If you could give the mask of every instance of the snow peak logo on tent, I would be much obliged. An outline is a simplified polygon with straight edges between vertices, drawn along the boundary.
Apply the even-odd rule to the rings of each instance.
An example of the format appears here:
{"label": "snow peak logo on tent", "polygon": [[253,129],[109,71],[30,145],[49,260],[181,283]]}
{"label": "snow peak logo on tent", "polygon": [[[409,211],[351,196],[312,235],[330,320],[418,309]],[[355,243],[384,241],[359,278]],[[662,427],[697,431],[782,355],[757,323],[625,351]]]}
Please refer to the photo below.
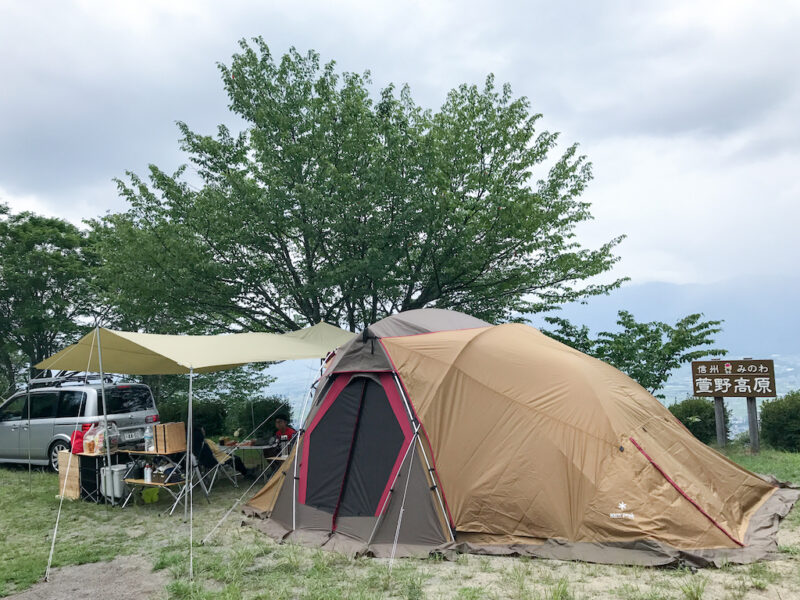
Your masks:
{"label": "snow peak logo on tent", "polygon": [[628,508],[627,503],[621,502],[616,506],[621,512],[614,512],[609,514],[610,518],[615,519],[628,519],[633,520],[635,517],[633,513],[629,512],[622,512],[623,511]]}

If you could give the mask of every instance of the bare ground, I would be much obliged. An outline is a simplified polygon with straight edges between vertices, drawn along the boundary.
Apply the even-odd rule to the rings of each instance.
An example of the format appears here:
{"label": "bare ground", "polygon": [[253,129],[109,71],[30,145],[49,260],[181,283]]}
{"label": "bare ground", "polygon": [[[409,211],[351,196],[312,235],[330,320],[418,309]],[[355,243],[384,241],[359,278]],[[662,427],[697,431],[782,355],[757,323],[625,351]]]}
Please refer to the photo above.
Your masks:
{"label": "bare ground", "polygon": [[15,600],[78,600],[84,598],[123,600],[144,600],[164,597],[164,589],[170,579],[163,571],[153,572],[151,561],[139,556],[124,556],[110,561],[58,568],[52,571],[48,582],[40,582],[25,592],[9,597]]}

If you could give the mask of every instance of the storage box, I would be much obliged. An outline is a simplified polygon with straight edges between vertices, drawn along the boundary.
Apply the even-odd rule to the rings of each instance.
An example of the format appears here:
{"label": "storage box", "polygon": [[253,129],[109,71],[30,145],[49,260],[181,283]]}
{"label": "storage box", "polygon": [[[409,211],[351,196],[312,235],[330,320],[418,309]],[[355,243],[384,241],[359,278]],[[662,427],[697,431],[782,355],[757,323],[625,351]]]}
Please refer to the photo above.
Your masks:
{"label": "storage box", "polygon": [[157,424],[154,428],[154,437],[156,452],[164,454],[169,453],[184,452],[186,449],[186,432],[184,422],[177,423],[171,423]]}
{"label": "storage box", "polygon": [[[80,499],[79,459],[77,456],[72,456],[72,460],[70,461],[71,452],[65,450],[59,452],[58,459],[59,483],[58,495],[63,494],[66,499]],[[69,465],[69,469],[67,473],[67,465]]]}

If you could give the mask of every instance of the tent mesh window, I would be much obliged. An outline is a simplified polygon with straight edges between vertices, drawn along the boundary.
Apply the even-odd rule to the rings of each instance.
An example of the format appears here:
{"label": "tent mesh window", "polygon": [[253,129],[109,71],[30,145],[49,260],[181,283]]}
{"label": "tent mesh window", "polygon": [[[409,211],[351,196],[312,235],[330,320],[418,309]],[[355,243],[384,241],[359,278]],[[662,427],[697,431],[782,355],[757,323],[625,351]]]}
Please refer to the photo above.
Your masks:
{"label": "tent mesh window", "polygon": [[306,504],[339,516],[374,516],[404,442],[404,434],[382,386],[371,379],[355,377],[338,395],[309,435],[309,449]]}

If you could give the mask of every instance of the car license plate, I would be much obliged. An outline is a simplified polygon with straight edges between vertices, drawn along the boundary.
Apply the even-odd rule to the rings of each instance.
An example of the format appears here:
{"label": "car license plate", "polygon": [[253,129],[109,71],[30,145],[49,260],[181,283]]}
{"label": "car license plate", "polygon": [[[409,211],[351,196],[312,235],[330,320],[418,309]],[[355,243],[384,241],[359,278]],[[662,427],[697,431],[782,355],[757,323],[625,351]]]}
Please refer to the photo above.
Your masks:
{"label": "car license plate", "polygon": [[127,432],[123,432],[123,439],[126,441],[133,440],[137,438],[138,431],[129,431]]}

